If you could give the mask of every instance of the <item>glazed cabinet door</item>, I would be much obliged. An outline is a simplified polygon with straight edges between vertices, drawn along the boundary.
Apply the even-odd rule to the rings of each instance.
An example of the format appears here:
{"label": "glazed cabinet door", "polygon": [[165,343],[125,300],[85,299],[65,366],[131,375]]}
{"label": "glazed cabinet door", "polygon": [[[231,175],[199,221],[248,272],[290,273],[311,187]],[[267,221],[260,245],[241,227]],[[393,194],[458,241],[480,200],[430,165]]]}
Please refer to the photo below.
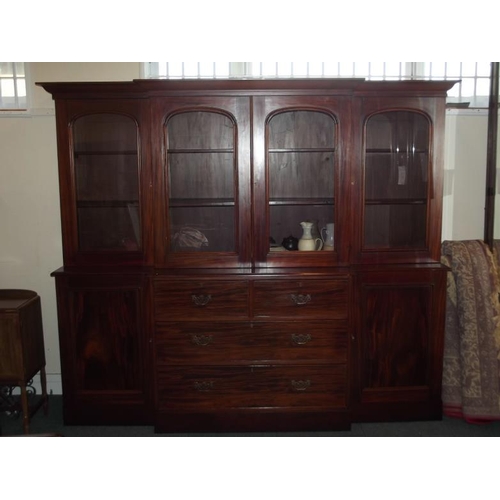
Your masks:
{"label": "glazed cabinet door", "polygon": [[361,272],[356,276],[357,330],[353,337],[355,354],[353,376],[353,412],[358,420],[386,420],[432,418],[441,418],[441,387],[446,275],[446,270],[437,267],[433,269],[393,269]]}
{"label": "glazed cabinet door", "polygon": [[158,99],[153,101],[153,118],[154,130],[157,197],[156,226],[156,265],[164,267],[247,267],[251,265],[250,240],[251,234],[250,177],[250,122],[249,99],[242,97],[177,97],[169,99]]}
{"label": "glazed cabinet door", "polygon": [[254,196],[255,218],[255,259],[257,267],[304,267],[329,266],[347,258],[344,246],[347,225],[342,224],[348,211],[343,184],[345,177],[345,156],[344,149],[348,143],[349,122],[347,103],[336,97],[320,97],[269,96],[254,98],[253,127]]}
{"label": "glazed cabinet door", "polygon": [[409,98],[374,99],[365,97],[362,101],[359,114],[358,129],[353,135],[362,139],[357,171],[360,175],[354,184],[359,191],[359,206],[352,212],[355,219],[353,223],[358,229],[357,260],[368,263],[395,262],[439,262],[441,227],[443,161],[441,152],[443,145],[444,100],[432,98],[423,99]]}
{"label": "glazed cabinet door", "polygon": [[99,275],[93,276],[58,274],[56,278],[63,391],[64,419],[66,424],[146,424],[151,420],[152,380],[150,372],[150,348],[152,340],[152,330],[149,326],[149,280],[143,275]]}
{"label": "glazed cabinet door", "polygon": [[148,142],[148,112],[140,100],[110,99],[106,100],[57,100],[57,117],[63,241],[65,265],[152,264],[151,214],[152,206],[152,191]]}

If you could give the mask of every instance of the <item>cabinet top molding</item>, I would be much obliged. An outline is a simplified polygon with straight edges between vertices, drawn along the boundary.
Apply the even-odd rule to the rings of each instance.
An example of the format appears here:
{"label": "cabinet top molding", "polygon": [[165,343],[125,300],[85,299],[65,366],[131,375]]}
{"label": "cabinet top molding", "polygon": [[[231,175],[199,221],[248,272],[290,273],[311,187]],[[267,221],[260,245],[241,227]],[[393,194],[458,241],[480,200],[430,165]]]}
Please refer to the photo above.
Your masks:
{"label": "cabinet top molding", "polygon": [[130,81],[98,82],[37,82],[36,85],[41,86],[55,98],[87,97],[102,96],[111,97],[115,94],[120,97],[148,98],[149,97],[175,95],[215,95],[219,94],[228,95],[299,95],[303,94],[312,95],[355,95],[364,96],[389,94],[393,96],[410,94],[414,96],[442,96],[458,82],[458,80],[412,80],[390,81],[368,81],[364,79],[330,78],[289,79],[281,78],[279,79],[222,79],[210,80],[200,79],[192,80],[138,79]]}

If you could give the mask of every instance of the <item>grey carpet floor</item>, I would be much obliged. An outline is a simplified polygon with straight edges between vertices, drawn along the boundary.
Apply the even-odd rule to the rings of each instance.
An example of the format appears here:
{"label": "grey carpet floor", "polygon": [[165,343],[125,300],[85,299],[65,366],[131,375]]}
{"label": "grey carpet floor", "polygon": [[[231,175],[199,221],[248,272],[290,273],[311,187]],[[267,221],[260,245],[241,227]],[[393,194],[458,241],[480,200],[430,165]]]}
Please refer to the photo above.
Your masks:
{"label": "grey carpet floor", "polygon": [[[45,434],[54,434],[70,437],[146,437],[196,436],[207,437],[232,436],[236,437],[243,436],[285,436],[294,437],[305,436],[316,437],[416,437],[420,436],[437,437],[500,437],[500,421],[481,425],[469,424],[462,420],[445,417],[440,421],[377,423],[363,423],[353,424],[350,431],[327,432],[247,433],[230,433],[176,434],[155,434],[153,426],[65,426],[62,417],[62,396],[52,395],[49,401],[49,412],[46,416],[41,409],[33,416],[30,427],[30,434],[36,435]],[[22,417],[0,413],[0,425],[2,432],[2,436],[23,436]]]}

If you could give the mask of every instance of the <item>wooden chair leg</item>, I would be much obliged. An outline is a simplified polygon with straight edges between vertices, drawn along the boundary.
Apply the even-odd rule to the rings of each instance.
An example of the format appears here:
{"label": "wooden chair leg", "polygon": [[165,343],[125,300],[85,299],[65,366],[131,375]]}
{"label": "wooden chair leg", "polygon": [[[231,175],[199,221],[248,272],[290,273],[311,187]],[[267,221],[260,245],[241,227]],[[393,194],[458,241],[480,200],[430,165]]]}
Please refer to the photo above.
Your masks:
{"label": "wooden chair leg", "polygon": [[47,415],[48,413],[48,399],[47,390],[46,371],[45,366],[43,366],[40,371],[40,377],[42,393],[43,406],[44,414]]}
{"label": "wooden chair leg", "polygon": [[20,386],[21,390],[21,400],[23,416],[23,429],[25,434],[29,434],[29,423],[30,417],[28,403],[28,397],[26,388],[26,384],[23,382],[24,383]]}

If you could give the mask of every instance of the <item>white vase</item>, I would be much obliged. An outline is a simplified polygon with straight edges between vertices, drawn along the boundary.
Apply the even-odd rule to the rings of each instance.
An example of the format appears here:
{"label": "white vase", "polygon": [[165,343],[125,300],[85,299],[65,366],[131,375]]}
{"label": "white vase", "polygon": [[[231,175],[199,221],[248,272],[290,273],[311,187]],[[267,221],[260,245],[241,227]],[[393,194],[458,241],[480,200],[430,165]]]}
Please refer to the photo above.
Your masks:
{"label": "white vase", "polygon": [[323,250],[333,250],[334,246],[334,223],[327,223],[326,226],[321,229],[321,235],[324,243]]}
{"label": "white vase", "polygon": [[303,233],[298,243],[298,251],[317,251],[322,249],[323,245],[323,241],[319,238],[313,238],[312,234],[313,222],[301,222],[300,224],[303,229]]}

